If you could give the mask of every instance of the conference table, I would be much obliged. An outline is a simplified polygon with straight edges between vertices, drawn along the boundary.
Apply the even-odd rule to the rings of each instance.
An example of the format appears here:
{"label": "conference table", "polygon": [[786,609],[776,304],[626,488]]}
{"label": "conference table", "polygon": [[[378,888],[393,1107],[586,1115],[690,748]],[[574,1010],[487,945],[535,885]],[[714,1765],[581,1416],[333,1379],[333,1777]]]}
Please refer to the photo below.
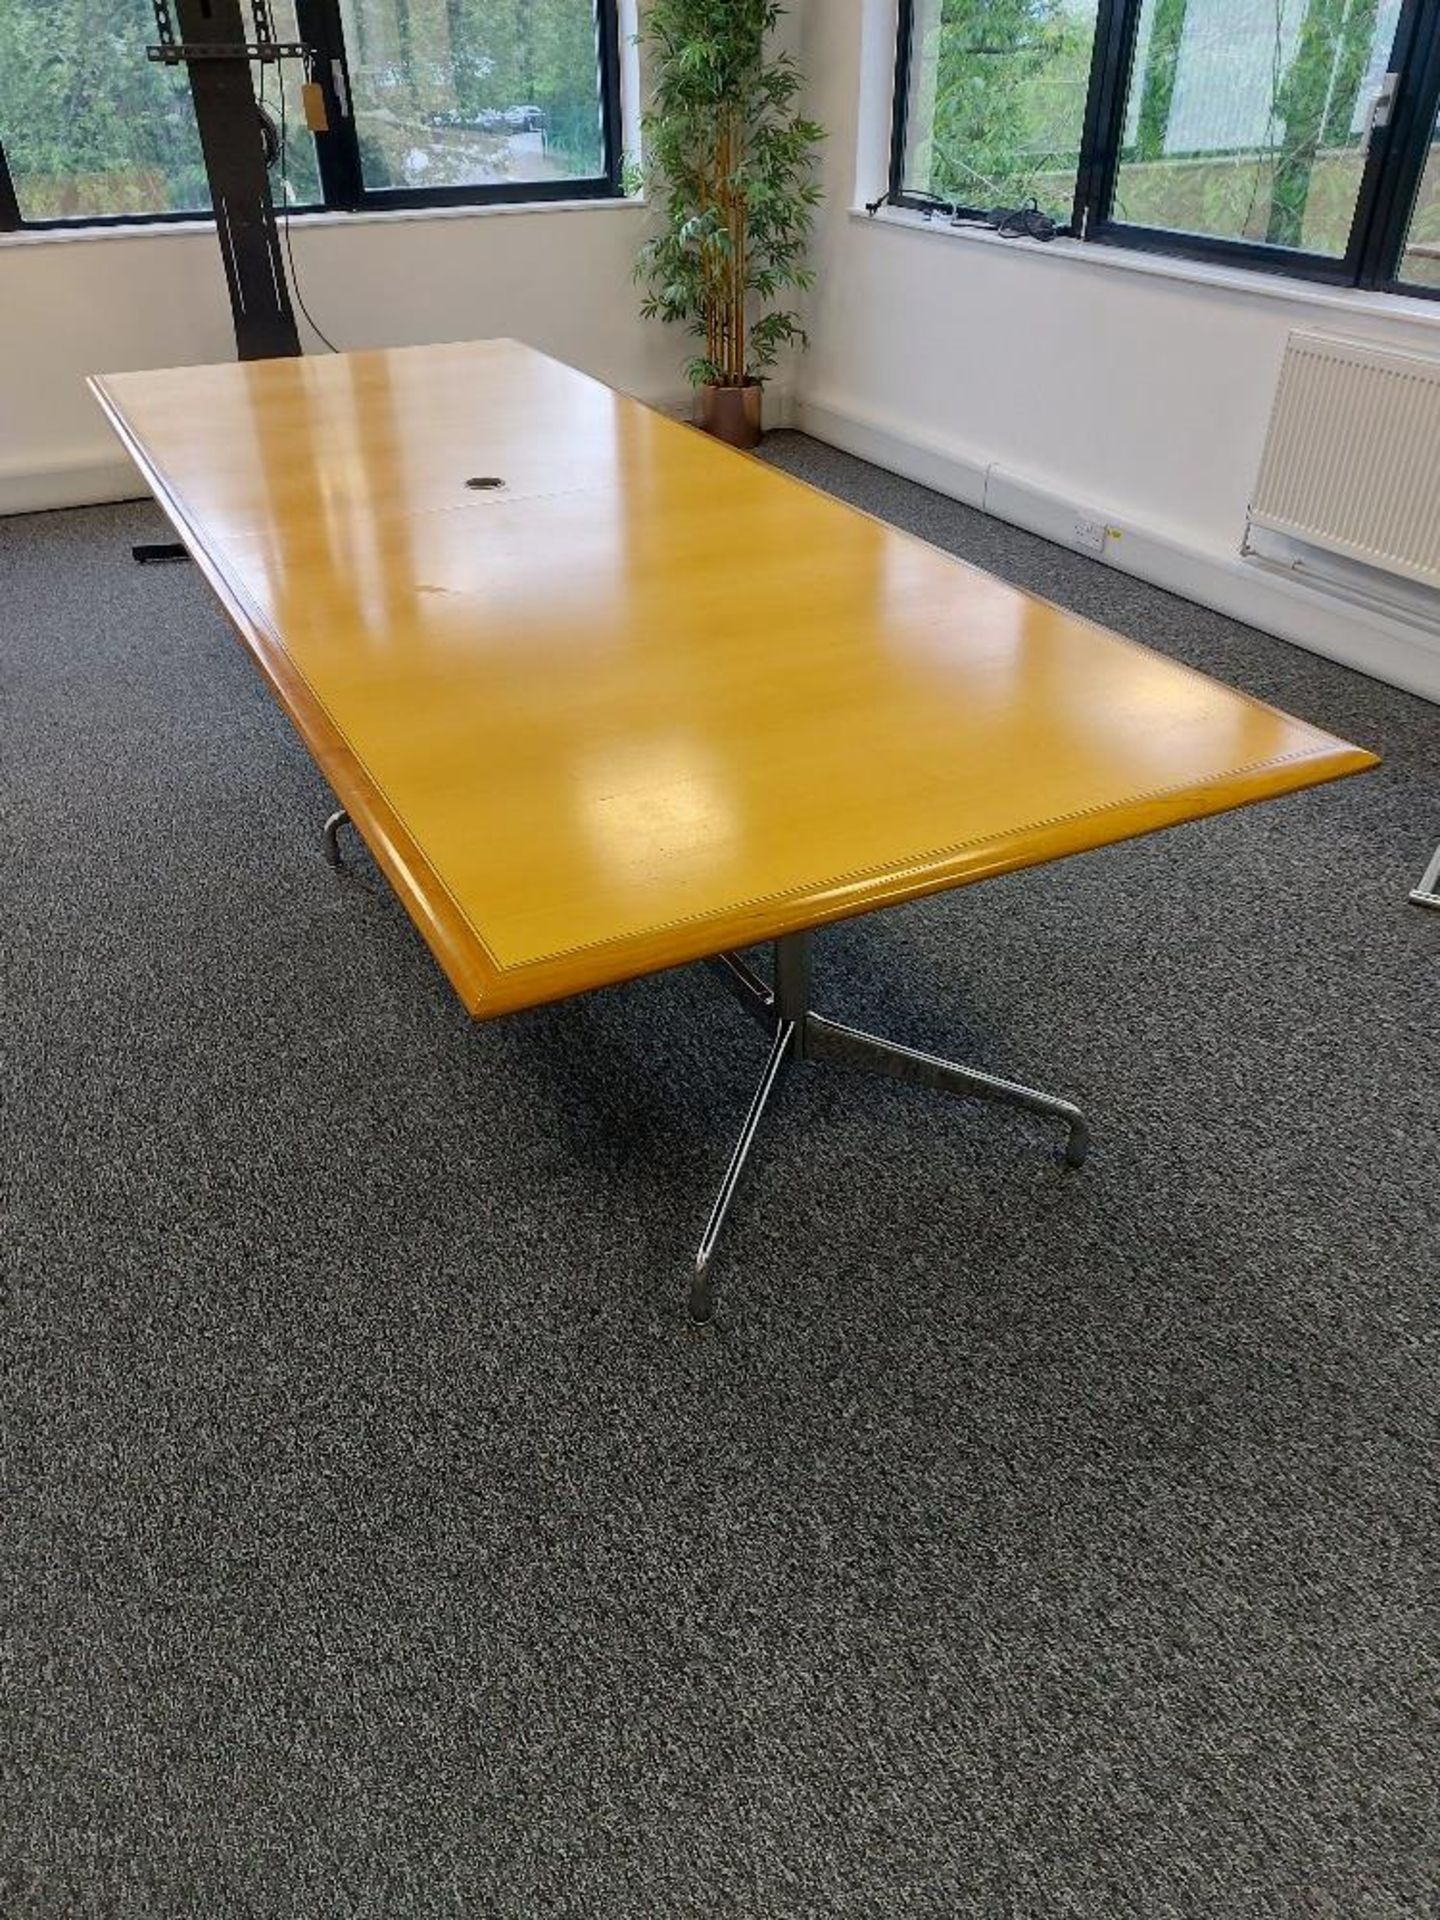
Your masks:
{"label": "conference table", "polygon": [[[1063,1126],[1067,1164],[1085,1159],[1087,1121],[1069,1100],[851,1028],[811,1004],[812,940],[827,924],[1307,787],[1373,766],[1375,756],[1006,584],[517,342],[496,340],[95,377],[94,394],[338,799],[324,842],[337,862],[346,826],[359,834],[468,1011],[484,1020],[691,962],[705,961],[764,1031],[765,1065],[699,1244],[688,1304],[697,1322],[712,1315],[715,1247],[775,1090],[795,1062],[833,1063],[1029,1109]],[[745,957],[768,943],[772,967]]]}

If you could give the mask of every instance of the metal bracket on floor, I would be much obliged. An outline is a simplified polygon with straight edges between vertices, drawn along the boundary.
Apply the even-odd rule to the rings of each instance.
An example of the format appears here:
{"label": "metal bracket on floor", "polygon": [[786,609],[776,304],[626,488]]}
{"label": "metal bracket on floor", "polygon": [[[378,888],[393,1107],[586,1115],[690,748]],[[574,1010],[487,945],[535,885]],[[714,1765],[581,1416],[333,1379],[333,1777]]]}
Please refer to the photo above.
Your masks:
{"label": "metal bracket on floor", "polygon": [[132,556],[135,562],[142,565],[187,561],[192,557],[184,545],[178,542],[160,542],[156,543],[138,543],[132,546]]}
{"label": "metal bracket on floor", "polygon": [[1419,905],[1440,909],[1440,848],[1437,849],[1419,884],[1410,894],[1411,901]]}
{"label": "metal bracket on floor", "polygon": [[964,1097],[992,1100],[1061,1121],[1067,1129],[1064,1163],[1073,1170],[1083,1165],[1089,1149],[1089,1130],[1082,1111],[1070,1101],[938,1056],[913,1049],[828,1019],[811,1010],[811,934],[785,936],[775,943],[774,986],[769,986],[738,955],[720,954],[707,964],[771,1037],[771,1049],[698,1249],[689,1305],[691,1320],[702,1325],[714,1316],[712,1269],[716,1249],[764,1119],[785,1076],[796,1061],[839,1064]]}

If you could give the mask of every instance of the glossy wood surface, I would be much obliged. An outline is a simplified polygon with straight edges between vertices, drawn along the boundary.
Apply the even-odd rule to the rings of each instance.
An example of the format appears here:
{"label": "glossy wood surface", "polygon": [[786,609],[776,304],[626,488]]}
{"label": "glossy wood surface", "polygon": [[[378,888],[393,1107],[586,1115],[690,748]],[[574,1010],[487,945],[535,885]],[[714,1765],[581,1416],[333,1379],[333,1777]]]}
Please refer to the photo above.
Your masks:
{"label": "glossy wood surface", "polygon": [[[471,1012],[499,1013],[1314,784],[1374,764],[1372,756],[989,577],[515,343],[501,341],[103,377],[94,391]],[[496,491],[467,490],[468,478],[502,479]]]}

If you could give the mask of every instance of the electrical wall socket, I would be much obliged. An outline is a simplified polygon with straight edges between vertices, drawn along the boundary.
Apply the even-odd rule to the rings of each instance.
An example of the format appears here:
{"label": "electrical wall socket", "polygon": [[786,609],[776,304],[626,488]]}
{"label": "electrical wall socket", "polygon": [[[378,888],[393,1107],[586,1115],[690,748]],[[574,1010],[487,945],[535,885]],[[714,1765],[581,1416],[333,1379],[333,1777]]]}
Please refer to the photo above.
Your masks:
{"label": "electrical wall socket", "polygon": [[1104,522],[1085,519],[1079,519],[1074,523],[1073,538],[1074,545],[1082,551],[1102,557],[1106,551],[1110,530]]}

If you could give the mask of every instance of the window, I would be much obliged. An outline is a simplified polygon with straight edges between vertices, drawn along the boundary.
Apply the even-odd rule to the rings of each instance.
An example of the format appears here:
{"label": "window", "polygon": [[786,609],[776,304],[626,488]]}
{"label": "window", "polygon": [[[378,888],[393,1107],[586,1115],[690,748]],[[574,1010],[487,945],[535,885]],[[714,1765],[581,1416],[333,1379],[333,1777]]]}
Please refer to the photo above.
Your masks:
{"label": "window", "polygon": [[372,191],[570,183],[603,177],[607,172],[601,95],[598,85],[595,24],[589,0],[486,0],[448,9],[410,7],[406,0],[342,0],[341,9],[363,184]]}
{"label": "window", "polygon": [[1440,124],[1432,124],[1427,157],[1418,193],[1408,225],[1398,278],[1410,288],[1440,292]]}
{"label": "window", "polygon": [[1303,0],[1145,0],[1138,23],[1112,218],[1156,228],[1276,245],[1341,259],[1347,251],[1364,175],[1370,108],[1380,89],[1398,24],[1399,0],[1317,7]]}
{"label": "window", "polygon": [[[256,95],[280,152],[270,176],[276,206],[352,208],[605,196],[619,192],[618,25],[612,0],[270,0],[274,33],[310,48],[309,69],[324,91],[329,129],[315,136],[306,126],[300,91],[307,67],[295,60],[253,66]],[[193,217],[209,210],[207,185],[186,69],[148,61],[145,50],[157,37],[152,0],[0,0],[0,230]],[[249,30],[251,0],[241,0]]]}
{"label": "window", "polygon": [[82,221],[132,215],[193,213],[208,206],[205,177],[185,73],[148,63],[143,49],[156,30],[149,0],[4,0],[0,5],[0,134],[20,213],[27,222]]}
{"label": "window", "polygon": [[908,49],[908,96],[902,178],[908,191],[981,210],[1034,198],[1042,209],[1068,221],[1076,187],[1097,16],[1094,0],[1068,6],[1030,0],[915,0]]}
{"label": "window", "polygon": [[1083,239],[1260,266],[1338,283],[1440,295],[1440,0],[901,0],[891,199],[965,220],[1032,202]]}

